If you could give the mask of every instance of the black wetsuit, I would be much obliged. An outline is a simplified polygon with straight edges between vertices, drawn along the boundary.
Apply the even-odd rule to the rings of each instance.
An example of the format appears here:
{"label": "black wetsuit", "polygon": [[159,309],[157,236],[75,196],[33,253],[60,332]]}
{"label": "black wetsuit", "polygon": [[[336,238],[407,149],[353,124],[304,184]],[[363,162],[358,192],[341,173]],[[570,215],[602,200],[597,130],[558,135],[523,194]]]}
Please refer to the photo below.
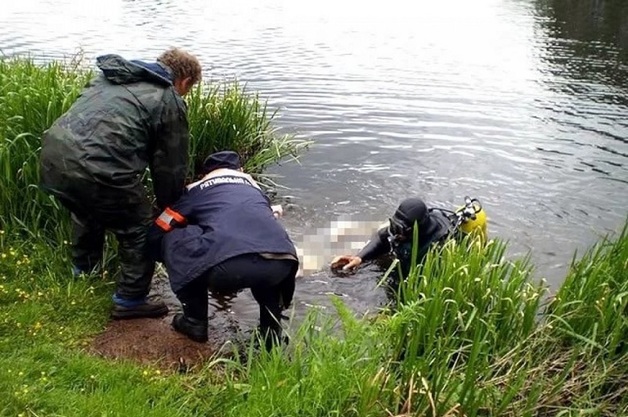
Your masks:
{"label": "black wetsuit", "polygon": [[[391,246],[388,228],[384,227],[379,229],[372,237],[365,247],[357,255],[364,261],[368,261],[376,259],[388,253],[393,253],[400,263],[402,272],[405,277],[408,273],[412,262],[412,232],[402,241]],[[431,246],[442,243],[453,235],[453,227],[451,221],[444,212],[438,209],[430,209],[426,217],[419,226],[419,237],[416,264],[422,263]]]}

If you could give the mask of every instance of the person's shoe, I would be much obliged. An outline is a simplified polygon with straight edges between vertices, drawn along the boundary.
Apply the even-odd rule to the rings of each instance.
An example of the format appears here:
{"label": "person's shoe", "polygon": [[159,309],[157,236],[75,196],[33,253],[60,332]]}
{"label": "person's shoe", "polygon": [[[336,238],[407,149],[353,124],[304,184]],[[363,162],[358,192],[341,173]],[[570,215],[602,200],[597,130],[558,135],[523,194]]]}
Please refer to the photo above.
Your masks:
{"label": "person's shoe", "polygon": [[[112,318],[120,320],[123,319],[148,318],[156,318],[164,316],[168,313],[168,308],[164,302],[160,301],[150,301],[143,299],[138,302],[115,302],[113,310],[111,314]],[[114,296],[114,302],[116,299]]]}
{"label": "person's shoe", "polygon": [[201,343],[207,342],[208,338],[208,327],[207,323],[200,320],[188,317],[182,314],[175,314],[172,321],[172,326],[176,331],[185,335],[192,340]]}

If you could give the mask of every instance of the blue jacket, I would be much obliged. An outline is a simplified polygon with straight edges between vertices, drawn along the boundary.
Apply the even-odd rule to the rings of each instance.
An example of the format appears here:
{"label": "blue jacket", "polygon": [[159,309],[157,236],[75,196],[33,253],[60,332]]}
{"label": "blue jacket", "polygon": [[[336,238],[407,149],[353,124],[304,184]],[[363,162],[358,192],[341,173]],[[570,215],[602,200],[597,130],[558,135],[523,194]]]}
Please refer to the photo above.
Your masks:
{"label": "blue jacket", "polygon": [[154,258],[165,263],[169,276],[172,289],[176,292],[214,266],[230,258],[240,255],[252,253],[266,253],[291,254],[296,258],[296,250],[286,231],[273,215],[269,200],[247,175],[236,171],[224,169],[219,176],[211,177],[207,176],[202,180],[188,187],[186,193],[171,207],[166,209],[156,220],[149,233],[149,242]]}

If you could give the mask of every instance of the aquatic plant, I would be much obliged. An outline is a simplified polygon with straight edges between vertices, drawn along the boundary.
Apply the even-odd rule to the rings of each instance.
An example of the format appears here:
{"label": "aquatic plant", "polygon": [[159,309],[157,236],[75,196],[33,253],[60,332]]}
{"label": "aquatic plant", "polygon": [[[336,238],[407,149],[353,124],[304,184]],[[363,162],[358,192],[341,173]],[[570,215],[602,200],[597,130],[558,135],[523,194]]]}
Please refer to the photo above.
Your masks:
{"label": "aquatic plant", "polygon": [[257,93],[250,93],[235,80],[233,83],[210,85],[203,84],[196,87],[185,100],[189,103],[188,114],[191,137],[191,173],[196,175],[196,170],[210,153],[222,150],[233,150],[239,153],[244,163],[245,170],[267,185],[274,183],[264,171],[270,166],[286,159],[296,159],[307,147],[311,142],[306,140],[296,139],[293,134],[281,134],[279,128],[273,123],[278,111],[270,112],[266,102],[262,101]]}

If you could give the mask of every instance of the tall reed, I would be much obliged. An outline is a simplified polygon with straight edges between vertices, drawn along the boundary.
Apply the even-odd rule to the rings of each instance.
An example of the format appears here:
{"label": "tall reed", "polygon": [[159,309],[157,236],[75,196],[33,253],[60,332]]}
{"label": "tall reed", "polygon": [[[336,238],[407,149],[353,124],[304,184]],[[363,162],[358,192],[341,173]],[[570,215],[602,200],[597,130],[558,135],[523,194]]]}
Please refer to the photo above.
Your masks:
{"label": "tall reed", "polygon": [[[510,261],[505,258],[505,244],[494,240],[484,247],[477,241],[466,239],[462,242],[450,241],[441,248],[433,248],[422,266],[414,265],[405,280],[399,284],[397,309],[390,321],[392,350],[396,365],[401,391],[408,393],[415,389],[421,390],[425,395],[415,397],[415,405],[437,416],[456,405],[469,415],[481,405],[490,402],[486,395],[494,395],[492,390],[478,390],[478,382],[492,379],[495,375],[494,364],[531,336],[536,331],[536,316],[540,301],[545,291],[542,283],[534,284],[531,280],[531,268],[527,259]],[[524,382],[520,379],[509,384],[508,390],[512,390]],[[399,412],[408,399],[402,395]]]}
{"label": "tall reed", "polygon": [[277,112],[268,110],[267,103],[260,99],[259,94],[247,92],[245,87],[236,81],[232,84],[212,85],[200,84],[189,95],[187,100],[189,104],[188,115],[192,142],[191,157],[191,170],[194,175],[208,154],[216,151],[231,150],[238,152],[243,159],[245,170],[265,181],[271,178],[261,174],[270,166],[287,158],[296,159],[309,145],[310,141],[297,139],[291,134],[281,134],[274,122]]}
{"label": "tall reed", "polygon": [[[9,58],[0,61],[0,167],[0,228],[12,227],[32,233],[41,232],[58,240],[67,235],[68,216],[55,200],[39,190],[39,153],[42,134],[51,124],[69,108],[85,84],[96,73],[86,67],[84,62],[78,59],[67,62],[53,62],[43,65],[36,64],[31,58]],[[271,112],[257,94],[248,94],[236,81],[232,84],[200,85],[187,98],[191,140],[190,152],[191,160],[190,173],[212,151],[230,149],[239,152],[245,161],[247,171],[271,182],[262,172],[271,165],[288,158],[296,159],[310,142],[295,139],[292,135],[280,134],[273,122],[277,112]]]}
{"label": "tall reed", "polygon": [[53,62],[40,67],[29,59],[0,60],[0,141],[0,187],[2,194],[0,201],[0,227],[5,228],[13,224],[30,230],[45,229],[56,230],[59,223],[63,224],[66,216],[58,210],[55,202],[38,190],[39,178],[39,153],[42,134],[52,123],[55,119],[68,109],[92,73],[78,69],[78,61],[71,61],[68,66],[60,62]]}
{"label": "tall reed", "polygon": [[578,261],[574,259],[567,277],[546,310],[552,321],[557,340],[562,340],[566,343],[585,343],[595,349],[599,349],[612,357],[628,354],[628,222],[616,239],[603,238]]}

